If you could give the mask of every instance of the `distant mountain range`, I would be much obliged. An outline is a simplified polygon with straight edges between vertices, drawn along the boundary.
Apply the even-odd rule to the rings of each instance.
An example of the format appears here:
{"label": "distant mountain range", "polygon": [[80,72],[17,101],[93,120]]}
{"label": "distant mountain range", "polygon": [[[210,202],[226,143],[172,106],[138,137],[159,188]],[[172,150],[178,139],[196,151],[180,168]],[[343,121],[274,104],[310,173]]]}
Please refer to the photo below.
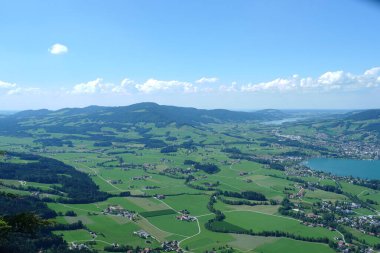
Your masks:
{"label": "distant mountain range", "polygon": [[139,122],[169,124],[171,123],[184,124],[217,123],[228,122],[256,121],[277,120],[289,117],[289,115],[279,110],[269,109],[252,112],[242,112],[219,109],[211,110],[171,106],[161,105],[154,103],[147,102],[135,104],[128,106],[114,107],[92,106],[81,108],[68,108],[52,111],[44,109],[40,110],[30,110],[19,112],[8,117],[18,120],[29,119],[33,118],[38,119],[57,117],[61,118],[65,118],[70,121],[81,120],[86,119],[93,122],[97,122],[101,121],[105,122],[122,123],[135,123]]}
{"label": "distant mountain range", "polygon": [[[198,125],[212,123],[220,123],[254,121],[258,122],[278,120],[295,117],[299,117],[299,113],[294,113],[271,109],[262,110],[251,112],[234,111],[221,109],[210,110],[162,105],[147,102],[124,106],[115,107],[95,106],[90,106],[83,108],[66,108],[54,111],[45,109],[39,110],[31,110],[23,111],[9,115],[4,115],[0,116],[0,132],[23,132],[36,127],[41,127],[47,130],[51,131],[79,133],[85,129],[88,131],[95,131],[102,127],[111,127],[122,128],[126,124],[147,123],[152,123],[158,125],[165,125],[173,123],[177,125]],[[356,111],[339,114],[327,114],[314,118],[315,121],[322,121],[330,127],[334,125],[345,125],[358,122],[360,129],[379,132],[380,113],[380,109],[371,109],[373,110]]]}
{"label": "distant mountain range", "polygon": [[[262,110],[251,112],[234,111],[222,109],[209,110],[184,107],[169,106],[146,102],[125,106],[115,107],[93,106],[82,108],[66,108],[54,111],[45,109],[39,110],[29,110],[23,111],[10,115],[0,115],[0,134],[19,136],[23,136],[30,135],[29,130],[43,129],[47,132],[54,133],[59,133],[82,134],[88,132],[99,132],[105,127],[121,130],[126,127],[126,124],[151,123],[157,126],[165,126],[169,124],[198,126],[204,124],[212,123],[247,122],[261,122],[279,120],[290,118],[298,117],[298,114],[271,109]],[[375,132],[380,134],[380,109],[374,110],[356,111],[347,113],[319,115],[317,112],[316,117],[311,117],[310,121],[294,122],[294,124],[309,124],[318,123],[320,128],[342,130],[348,133],[353,133],[357,131],[368,131]],[[309,113],[303,116],[309,118]]]}

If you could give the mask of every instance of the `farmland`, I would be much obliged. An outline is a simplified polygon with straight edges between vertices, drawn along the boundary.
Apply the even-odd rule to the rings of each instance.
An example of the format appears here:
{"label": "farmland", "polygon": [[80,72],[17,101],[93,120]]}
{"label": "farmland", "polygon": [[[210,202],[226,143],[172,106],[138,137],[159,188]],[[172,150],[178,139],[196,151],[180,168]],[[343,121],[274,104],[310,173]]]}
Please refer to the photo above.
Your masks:
{"label": "farmland", "polygon": [[[380,239],[374,234],[365,234],[358,228],[350,228],[346,223],[338,224],[337,220],[378,214],[380,191],[343,178],[311,171],[301,165],[303,158],[295,155],[301,148],[278,137],[281,141],[273,138],[275,127],[257,122],[184,124],[122,123],[105,125],[91,130],[82,129],[81,122],[71,122],[70,118],[63,118],[67,122],[63,126],[54,125],[57,115],[50,115],[42,119],[34,117],[23,122],[24,126],[32,122],[37,126],[24,129],[26,137],[15,137],[12,133],[2,132],[0,138],[0,149],[6,152],[1,158],[0,191],[25,196],[30,196],[43,203],[56,214],[48,219],[60,225],[52,232],[62,238],[70,245],[82,244],[99,252],[105,252],[115,245],[127,245],[133,248],[139,247],[159,249],[164,241],[177,241],[179,249],[191,252],[254,252],[258,253],[285,252],[335,252],[340,242],[363,247],[376,247]],[[60,165],[60,173],[47,166],[46,175],[21,177],[6,170],[7,166],[22,169],[26,166],[33,168],[37,162]],[[320,155],[322,151],[308,142],[302,144],[302,151],[309,156]],[[304,126],[288,124],[283,131],[289,134],[298,133]],[[339,210],[350,204],[349,215]],[[305,131],[304,136],[312,135],[313,131]],[[75,123],[82,132],[71,127]],[[322,152],[338,152],[332,148]],[[75,177],[82,177],[81,181],[74,181]],[[351,202],[359,206],[351,209]],[[34,154],[30,158],[24,154]]]}

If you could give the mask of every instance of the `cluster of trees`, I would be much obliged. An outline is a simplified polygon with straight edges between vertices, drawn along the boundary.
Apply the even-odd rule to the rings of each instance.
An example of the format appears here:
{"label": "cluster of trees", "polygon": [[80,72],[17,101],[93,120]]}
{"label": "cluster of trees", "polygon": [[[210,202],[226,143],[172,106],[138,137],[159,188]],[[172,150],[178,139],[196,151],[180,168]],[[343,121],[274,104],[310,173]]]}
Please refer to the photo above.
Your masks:
{"label": "cluster of trees", "polygon": [[163,148],[167,146],[167,144],[163,141],[158,139],[148,138],[141,138],[143,139],[138,139],[137,142],[138,142],[145,145],[145,148]]}
{"label": "cluster of trees", "polygon": [[73,230],[83,229],[87,229],[85,225],[83,224],[81,220],[78,221],[73,223],[67,224],[58,223],[50,224],[51,225],[47,228],[45,229],[53,231],[54,230]]}
{"label": "cluster of trees", "polygon": [[96,142],[94,143],[94,147],[109,147],[113,145],[111,141],[102,141],[100,142]]}
{"label": "cluster of trees", "polygon": [[160,152],[163,153],[174,153],[178,151],[178,147],[171,145],[173,146],[168,146],[161,149]]}
{"label": "cluster of trees", "polygon": [[354,184],[366,187],[372,189],[376,190],[380,190],[380,180],[378,179],[373,179],[369,180],[362,180],[354,181]]}
{"label": "cluster of trees", "polygon": [[265,196],[262,194],[257,192],[251,191],[244,191],[240,193],[239,192],[225,191],[221,191],[220,194],[227,197],[231,197],[244,199],[251,200],[261,201],[265,201],[267,200]]}
{"label": "cluster of trees", "polygon": [[50,222],[41,218],[35,214],[31,213],[21,213],[8,216],[0,217],[0,252],[15,253],[43,252],[56,253],[90,253],[91,251],[86,249],[78,250],[70,250],[66,242],[60,237],[52,233],[48,227],[50,226]]}
{"label": "cluster of trees", "polygon": [[224,198],[220,196],[217,198],[224,203],[226,204],[233,205],[246,205],[250,206],[261,205],[268,205],[268,202],[254,202],[247,200],[242,199],[240,200],[232,200]]}
{"label": "cluster of trees", "polygon": [[230,147],[232,148],[225,148],[220,151],[233,154],[242,154],[241,150],[235,147]]}
{"label": "cluster of trees", "polygon": [[48,208],[46,204],[38,199],[30,196],[22,196],[16,195],[9,193],[0,192],[0,215],[6,216],[15,214],[20,213],[32,212],[38,215],[43,218],[47,219],[56,217],[56,212]]}
{"label": "cluster of trees", "polygon": [[0,192],[0,252],[15,253],[39,252],[41,250],[51,253],[84,252],[90,252],[86,250],[78,251],[69,251],[67,244],[63,240],[62,238],[51,233],[51,230],[56,229],[61,229],[65,230],[64,226],[70,226],[70,229],[84,228],[78,223],[67,225],[53,224],[46,220],[56,216],[56,213],[48,208],[47,205],[38,199],[27,196],[20,196],[8,193]]}
{"label": "cluster of trees", "polygon": [[197,150],[197,145],[200,145],[195,143],[194,142],[191,138],[190,140],[188,140],[179,145],[179,147],[186,149],[193,150]]}
{"label": "cluster of trees", "polygon": [[341,189],[336,186],[332,185],[317,185],[316,188],[320,189],[325,191],[332,192],[339,194],[341,194],[344,192]]}
{"label": "cluster of trees", "polygon": [[31,161],[27,163],[8,163],[0,162],[0,173],[4,179],[12,179],[51,184],[60,184],[61,187],[57,186],[51,187],[66,193],[68,198],[61,198],[60,202],[77,203],[89,203],[104,200],[109,197],[109,194],[99,191],[98,187],[86,173],[81,172],[70,166],[60,161],[53,159],[30,154],[16,153],[8,153],[8,155],[18,157],[21,159]]}
{"label": "cluster of trees", "polygon": [[164,140],[169,141],[176,141],[177,139],[178,138],[173,136],[169,136]]}
{"label": "cluster of trees", "polygon": [[213,191],[217,189],[211,186],[205,186],[193,184],[190,182],[196,178],[192,175],[190,175],[186,178],[185,183],[186,185],[194,189],[206,191]]}
{"label": "cluster of trees", "polygon": [[122,191],[124,192],[120,192],[119,195],[121,197],[126,197],[131,196],[131,195],[130,191]]}
{"label": "cluster of trees", "polygon": [[73,145],[72,141],[59,139],[60,138],[46,138],[44,139],[37,139],[32,142],[37,143],[39,143],[43,145],[44,146],[54,146],[61,147],[65,145],[70,146],[68,147],[73,147]]}
{"label": "cluster of trees", "polygon": [[[144,251],[144,248],[138,246],[134,247],[130,245],[120,245],[116,247],[117,246],[110,246],[106,246],[104,247],[104,251],[109,252],[124,252],[139,253]],[[163,251],[163,249],[161,248],[157,248],[153,249],[150,249],[149,252],[154,253],[159,253]]]}
{"label": "cluster of trees", "polygon": [[65,215],[66,216],[76,217],[77,215],[74,211],[70,210],[66,212]]}
{"label": "cluster of trees", "polygon": [[194,166],[195,169],[204,171],[205,172],[209,174],[213,174],[219,172],[220,170],[220,169],[217,165],[209,163],[205,164],[202,164],[198,162],[190,160],[185,160],[184,163],[184,165],[190,165]]}

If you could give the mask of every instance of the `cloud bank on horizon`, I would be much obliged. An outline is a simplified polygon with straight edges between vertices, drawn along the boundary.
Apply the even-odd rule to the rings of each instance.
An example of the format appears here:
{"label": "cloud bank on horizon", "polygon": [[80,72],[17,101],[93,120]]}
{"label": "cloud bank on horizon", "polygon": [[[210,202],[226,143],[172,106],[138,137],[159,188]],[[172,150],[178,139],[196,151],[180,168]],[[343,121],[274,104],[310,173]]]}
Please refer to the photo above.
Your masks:
{"label": "cloud bank on horizon", "polygon": [[172,97],[179,96],[186,96],[186,94],[199,95],[207,98],[209,96],[225,96],[229,94],[240,94],[260,96],[264,95],[275,98],[279,96],[299,94],[297,95],[308,94],[322,98],[327,94],[346,94],[362,92],[369,92],[373,94],[380,94],[380,67],[373,67],[359,74],[355,74],[341,70],[326,72],[317,77],[302,77],[296,74],[289,77],[282,77],[264,82],[254,83],[238,84],[237,82],[225,83],[217,77],[202,77],[193,81],[167,80],[159,80],[154,78],[150,78],[144,81],[138,81],[126,78],[118,83],[109,82],[99,77],[92,80],[59,88],[45,89],[42,87],[30,87],[26,85],[21,85],[11,82],[0,80],[0,97],[11,99],[18,96],[25,95],[31,98],[44,96],[59,97],[68,102],[68,106],[77,106],[69,103],[76,97],[85,98],[83,97],[94,98],[103,102],[102,98],[109,100],[114,96],[129,98],[134,98],[134,101],[144,101],[151,100],[152,96],[161,96],[168,95]]}
{"label": "cloud bank on horizon", "polygon": [[[224,83],[216,77],[203,77],[194,81],[166,80],[158,80],[153,78],[140,82],[126,78],[119,83],[107,82],[102,78],[98,78],[58,89],[54,92],[62,92],[68,95],[104,93],[141,94],[167,92],[176,93],[201,93],[224,92],[261,93],[315,92],[316,93],[338,91],[344,92],[357,91],[368,89],[375,89],[380,87],[380,67],[374,67],[359,74],[355,74],[341,70],[337,71],[329,71],[324,73],[318,77],[301,77],[296,74],[289,77],[283,77],[265,82],[256,83],[240,84],[233,82],[229,84]],[[0,90],[2,95],[12,95],[19,94],[23,92],[40,91],[44,88],[36,87],[21,86],[15,83],[0,80]]]}

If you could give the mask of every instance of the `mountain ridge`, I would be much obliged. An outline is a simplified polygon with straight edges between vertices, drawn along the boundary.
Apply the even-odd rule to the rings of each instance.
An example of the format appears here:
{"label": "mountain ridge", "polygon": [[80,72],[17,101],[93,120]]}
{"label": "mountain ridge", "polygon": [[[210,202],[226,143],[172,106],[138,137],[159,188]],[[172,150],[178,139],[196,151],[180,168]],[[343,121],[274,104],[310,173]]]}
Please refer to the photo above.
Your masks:
{"label": "mountain ridge", "polygon": [[77,117],[85,115],[91,120],[98,121],[106,121],[128,123],[146,122],[151,123],[169,123],[188,124],[211,123],[234,121],[239,122],[243,121],[272,120],[282,119],[289,116],[289,115],[279,110],[273,109],[268,109],[251,112],[234,111],[225,109],[199,109],[192,107],[182,107],[166,105],[160,105],[156,103],[148,102],[144,102],[125,106],[110,107],[104,106],[96,106],[94,105],[82,108],[65,108],[57,110],[49,110],[45,109],[20,111],[22,112],[7,116],[14,119],[37,118],[50,117],[59,115],[63,117]]}

